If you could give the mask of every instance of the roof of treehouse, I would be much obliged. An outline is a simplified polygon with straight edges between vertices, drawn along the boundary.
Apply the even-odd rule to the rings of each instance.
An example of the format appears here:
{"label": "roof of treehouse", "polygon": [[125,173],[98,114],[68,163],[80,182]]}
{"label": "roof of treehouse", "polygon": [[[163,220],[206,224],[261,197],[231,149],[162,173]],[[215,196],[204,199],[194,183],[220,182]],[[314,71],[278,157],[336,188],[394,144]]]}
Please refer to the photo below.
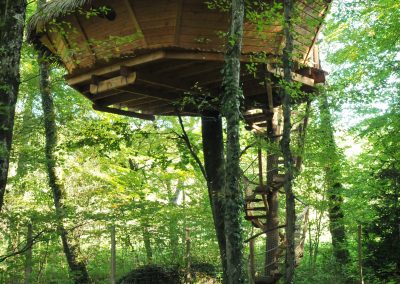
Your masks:
{"label": "roof of treehouse", "polygon": [[[229,28],[229,13],[218,9],[210,9],[204,0],[54,0],[49,2],[30,19],[28,30],[28,40],[40,48],[48,51],[68,70],[67,83],[93,101],[95,108],[102,110],[144,118],[150,118],[154,115],[176,115],[177,105],[184,97],[189,98],[181,109],[183,115],[198,115],[200,111],[197,105],[213,104],[214,99],[220,92],[222,78],[221,71],[223,64],[226,38],[223,36]],[[251,73],[244,67],[241,76],[245,98],[245,108],[249,111],[265,107],[268,102],[266,89],[270,89],[274,105],[279,105],[279,97],[274,95],[279,89],[278,81],[282,70],[279,66],[279,57],[284,46],[283,28],[279,19],[268,20],[259,27],[254,22],[266,19],[247,19],[244,26],[243,52],[242,63],[263,62],[255,65]],[[315,83],[324,82],[324,73],[318,69],[317,59],[313,51],[316,38],[329,6],[330,0],[295,0],[295,9],[302,20],[295,25],[295,51],[298,56],[299,67],[294,73],[294,79],[301,83],[303,91],[312,92]],[[266,74],[272,78],[267,83],[272,88],[267,88],[264,83]],[[279,2],[270,0],[260,1],[265,4]],[[263,55],[263,61],[257,55]]]}

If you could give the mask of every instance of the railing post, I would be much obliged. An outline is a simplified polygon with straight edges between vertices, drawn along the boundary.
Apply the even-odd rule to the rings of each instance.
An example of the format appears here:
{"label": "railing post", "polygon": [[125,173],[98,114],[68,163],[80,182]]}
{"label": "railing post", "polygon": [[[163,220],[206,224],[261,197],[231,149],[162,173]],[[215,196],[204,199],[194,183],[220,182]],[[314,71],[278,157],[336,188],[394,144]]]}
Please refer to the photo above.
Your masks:
{"label": "railing post", "polygon": [[251,239],[249,243],[249,281],[250,284],[254,284],[255,282],[255,240],[253,239]]}
{"label": "railing post", "polygon": [[363,263],[362,246],[362,224],[358,225],[358,251],[359,269],[360,283],[363,284],[364,284],[363,275]]}
{"label": "railing post", "polygon": [[192,283],[191,270],[191,255],[190,248],[191,250],[190,229],[188,228],[186,228],[186,250],[186,277],[185,282],[186,284],[190,284]]}

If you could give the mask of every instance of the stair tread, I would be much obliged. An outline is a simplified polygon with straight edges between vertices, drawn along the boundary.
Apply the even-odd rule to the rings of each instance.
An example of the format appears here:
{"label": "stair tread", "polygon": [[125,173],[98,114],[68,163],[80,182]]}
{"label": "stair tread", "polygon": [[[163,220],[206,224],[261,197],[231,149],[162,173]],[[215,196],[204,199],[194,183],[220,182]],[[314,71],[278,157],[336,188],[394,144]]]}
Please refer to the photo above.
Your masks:
{"label": "stair tread", "polygon": [[258,202],[263,201],[263,199],[255,198],[249,198],[251,199],[246,199],[246,202]]}
{"label": "stair tread", "polygon": [[262,219],[266,219],[268,217],[265,215],[262,215],[258,216],[245,216],[245,219],[248,220]]}
{"label": "stair tread", "polygon": [[266,207],[255,207],[251,208],[247,208],[244,210],[249,211],[264,211],[265,210],[266,212]]}

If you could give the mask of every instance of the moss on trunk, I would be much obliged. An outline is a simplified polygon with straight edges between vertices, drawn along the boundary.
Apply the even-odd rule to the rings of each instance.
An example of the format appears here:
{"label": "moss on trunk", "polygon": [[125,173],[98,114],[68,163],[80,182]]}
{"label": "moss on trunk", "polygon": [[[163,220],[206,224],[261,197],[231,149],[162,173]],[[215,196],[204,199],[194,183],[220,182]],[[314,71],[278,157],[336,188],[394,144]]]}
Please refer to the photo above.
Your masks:
{"label": "moss on trunk", "polygon": [[0,213],[4,203],[4,198],[8,175],[9,163],[13,132],[15,111],[15,107],[19,90],[20,80],[20,73],[19,69],[20,63],[20,55],[23,37],[23,31],[25,19],[26,7],[26,0],[15,0],[11,1],[1,1],[0,4],[0,91]]}

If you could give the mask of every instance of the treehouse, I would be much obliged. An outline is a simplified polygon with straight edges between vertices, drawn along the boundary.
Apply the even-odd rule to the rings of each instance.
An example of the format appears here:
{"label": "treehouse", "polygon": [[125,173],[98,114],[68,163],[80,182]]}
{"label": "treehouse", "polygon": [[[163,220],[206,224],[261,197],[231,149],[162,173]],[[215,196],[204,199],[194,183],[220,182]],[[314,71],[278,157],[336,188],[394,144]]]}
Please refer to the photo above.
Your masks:
{"label": "treehouse", "polygon": [[[112,0],[78,0],[74,1],[54,0],[48,3],[30,19],[28,30],[28,40],[49,54],[66,68],[68,84],[92,101],[95,109],[145,119],[154,119],[155,115],[199,115],[205,110],[198,106],[218,107],[216,99],[221,92],[222,73],[226,38],[225,34],[229,25],[229,17],[228,12],[208,6],[203,0]],[[267,104],[280,105],[278,79],[283,71],[278,62],[284,46],[283,25],[278,21],[270,20],[260,25],[256,25],[257,19],[248,19],[245,24],[244,31],[241,79],[245,98],[244,103],[244,116],[251,127],[263,126],[268,112],[266,108]],[[314,66],[318,60],[313,51],[317,34],[328,8],[329,0],[310,1],[306,0],[295,1],[295,9],[303,21],[295,26],[295,48],[297,67],[293,75],[294,80],[300,83],[303,91],[312,92],[315,84],[325,82],[324,72]],[[266,83],[266,73],[270,77]],[[262,3],[274,2],[266,0]]]}
{"label": "treehouse", "polygon": [[[44,5],[29,21],[28,38],[36,47],[49,55],[49,59],[66,66],[68,84],[93,102],[93,107],[97,110],[151,120],[158,116],[172,116],[176,115],[199,116],[210,111],[219,111],[219,98],[222,92],[222,71],[230,20],[228,11],[222,7],[215,8],[204,0],[53,0]],[[251,1],[258,11],[257,15],[248,15],[245,21],[241,62],[241,82],[244,96],[243,115],[248,129],[263,133],[271,141],[277,143],[282,135],[281,100],[278,94],[283,71],[281,61],[282,54],[285,43],[282,22],[265,11],[266,4],[280,4],[281,0]],[[279,264],[282,259],[284,242],[276,230],[280,227],[276,222],[278,193],[283,186],[282,159],[278,154],[267,154],[266,183],[263,182],[262,156],[260,151],[258,159],[259,165],[259,187],[246,189],[246,219],[262,231],[259,235],[274,231],[267,237],[266,260],[264,275],[269,278],[261,283],[275,283],[270,279],[279,279]],[[313,93],[317,84],[325,82],[325,74],[319,67],[319,60],[315,42],[331,0],[295,0],[294,48],[292,77],[303,93]],[[308,213],[308,208],[298,218],[296,241],[296,258],[302,257]],[[300,129],[305,129],[307,122],[305,117]],[[276,12],[283,14],[282,7],[277,7]],[[300,96],[296,101],[301,102],[305,99]]]}

